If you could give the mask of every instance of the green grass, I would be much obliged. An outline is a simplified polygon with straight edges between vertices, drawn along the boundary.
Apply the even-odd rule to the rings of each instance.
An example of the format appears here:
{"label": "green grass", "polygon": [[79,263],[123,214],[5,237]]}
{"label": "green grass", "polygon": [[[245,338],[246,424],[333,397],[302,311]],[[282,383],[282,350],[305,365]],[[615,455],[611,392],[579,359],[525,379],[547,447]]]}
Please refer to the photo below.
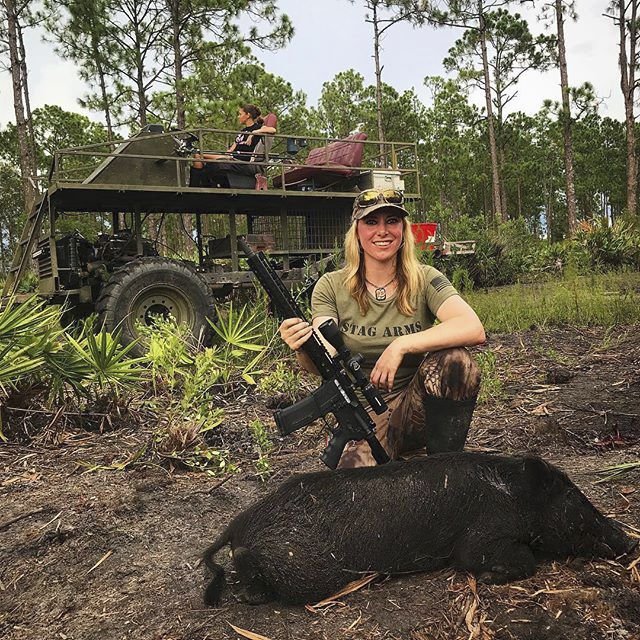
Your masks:
{"label": "green grass", "polygon": [[620,324],[632,324],[640,322],[640,272],[601,274],[568,278],[560,281],[536,284],[506,286],[484,292],[465,292],[465,298],[476,311],[483,322],[486,330],[507,333],[527,329],[534,325],[540,327],[569,324],[575,326],[610,326]]}
{"label": "green grass", "polygon": [[491,350],[487,350],[477,353],[475,358],[480,368],[482,376],[482,383],[478,399],[479,404],[498,400],[503,396],[503,387],[501,379],[497,369],[497,360],[495,352]]}

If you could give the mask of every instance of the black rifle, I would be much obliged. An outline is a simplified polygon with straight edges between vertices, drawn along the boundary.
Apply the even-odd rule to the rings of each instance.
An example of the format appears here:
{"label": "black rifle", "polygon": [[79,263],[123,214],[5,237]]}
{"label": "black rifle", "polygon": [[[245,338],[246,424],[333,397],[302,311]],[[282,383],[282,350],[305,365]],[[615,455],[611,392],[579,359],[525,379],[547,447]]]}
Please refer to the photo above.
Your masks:
{"label": "black rifle", "polygon": [[[274,414],[275,421],[281,434],[287,435],[330,413],[334,414],[337,421],[328,445],[321,455],[321,459],[331,470],[336,468],[347,442],[354,440],[366,440],[377,463],[383,464],[391,460],[375,435],[375,424],[356,395],[355,388],[359,387],[378,416],[387,410],[386,402],[362,372],[361,363],[363,359],[360,354],[352,355],[345,345],[337,324],[331,319],[317,327],[322,335],[337,351],[337,357],[332,357],[321,340],[314,332],[301,348],[309,357],[324,380],[320,387],[308,397]],[[249,266],[269,296],[278,314],[282,319],[295,318],[305,319],[303,313],[262,252],[255,253],[243,239],[239,237],[238,244],[247,256]]]}

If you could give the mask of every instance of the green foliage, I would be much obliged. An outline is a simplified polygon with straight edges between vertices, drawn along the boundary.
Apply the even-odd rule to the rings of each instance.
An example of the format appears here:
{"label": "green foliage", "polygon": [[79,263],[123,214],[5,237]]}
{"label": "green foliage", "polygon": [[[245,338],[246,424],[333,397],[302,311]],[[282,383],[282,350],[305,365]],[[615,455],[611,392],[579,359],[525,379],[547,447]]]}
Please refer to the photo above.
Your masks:
{"label": "green foliage", "polygon": [[475,254],[454,256],[441,260],[437,266],[450,276],[452,280],[463,278],[460,283],[468,290],[471,284],[476,288],[485,288],[513,283],[517,281],[530,270],[539,241],[529,233],[522,219],[513,220],[498,226],[496,231],[482,229],[473,219],[462,217],[458,224],[448,224],[455,235],[446,234],[451,238],[470,239],[476,240]]}
{"label": "green foliage", "polygon": [[46,388],[46,402],[49,406],[56,405],[63,406],[74,398],[88,407],[107,402],[113,405],[125,399],[127,395],[139,389],[139,383],[144,380],[143,359],[131,359],[128,355],[130,348],[120,347],[118,336],[103,332],[96,334],[93,322],[89,321],[82,326],[77,336],[72,335],[61,327],[61,310],[57,307],[47,305],[45,301],[34,296],[19,304],[8,301],[0,312],[0,389],[5,397],[10,399],[13,393],[25,393],[31,388],[38,389],[40,394]]}
{"label": "green foliage", "polygon": [[[218,49],[210,54],[217,57],[214,66],[204,59],[197,64],[193,75],[183,82],[188,97],[187,108],[187,125],[193,126],[235,130],[237,126],[236,116],[238,107],[244,103],[255,103],[265,115],[271,111],[278,116],[278,132],[306,133],[308,129],[308,114],[306,106],[306,97],[303,92],[294,90],[291,84],[281,77],[268,72],[260,62],[248,54],[242,56],[247,61],[241,65],[237,65],[237,57],[229,54]],[[166,119],[171,117],[171,94],[166,94]],[[275,150],[283,151],[277,147],[281,142],[276,140]]]}
{"label": "green foliage", "polygon": [[212,476],[217,476],[226,473],[235,473],[239,471],[238,467],[234,463],[230,461],[228,451],[218,449],[201,445],[197,445],[188,454],[181,454],[175,453],[174,457],[189,468],[195,471],[200,471]]}
{"label": "green foliage", "polygon": [[634,324],[640,322],[640,297],[639,293],[640,273],[608,273],[603,275],[579,276],[573,275],[567,279],[531,285],[514,285],[487,292],[474,291],[466,294],[467,300],[477,312],[487,331],[504,332],[508,333],[527,329],[533,326],[539,327],[568,324],[575,326],[610,326],[620,324]]}
{"label": "green foliage", "polygon": [[213,404],[212,390],[219,381],[220,364],[211,348],[198,352],[192,345],[187,327],[175,324],[175,320],[158,317],[153,326],[139,326],[139,330],[148,347],[147,356],[150,364],[154,395],[148,402],[153,411],[162,417],[154,433],[154,451],[163,458],[168,458],[195,470],[202,470],[215,475],[229,468],[228,452],[208,446],[205,439],[208,433],[213,432],[224,420],[224,411]]}
{"label": "green foliage", "polygon": [[464,32],[463,36],[454,43],[443,63],[447,70],[458,70],[461,79],[472,83],[484,89],[484,74],[482,70],[481,37],[486,38],[486,43],[489,54],[488,64],[493,78],[493,101],[498,113],[498,121],[502,122],[501,112],[503,107],[515,95],[515,88],[522,74],[530,68],[545,69],[550,67],[555,40],[553,36],[540,35],[533,37],[526,21],[518,14],[512,14],[504,9],[483,12],[485,32],[473,27]]}
{"label": "green foliage", "polygon": [[481,385],[478,400],[479,403],[483,403],[494,402],[500,399],[503,393],[502,381],[497,370],[497,360],[495,352],[490,350],[486,350],[478,353],[474,356],[479,366],[481,373]]}
{"label": "green foliage", "polygon": [[[363,75],[351,69],[339,73],[331,80],[323,83],[322,91],[316,108],[311,109],[310,118],[315,134],[338,138],[344,137],[359,127],[368,134],[370,140],[377,140],[377,110],[375,85],[365,85]],[[382,111],[382,122],[386,140],[412,142],[419,139],[423,134],[426,111],[413,90],[400,93],[390,85],[383,83],[381,87]],[[365,158],[378,153],[378,148],[371,145],[365,145]],[[404,164],[408,167],[408,160]]]}
{"label": "green foliage", "polygon": [[[65,110],[56,105],[47,105],[34,110],[33,115],[34,136],[37,150],[36,159],[39,173],[45,174],[49,172],[55,150],[102,142],[106,139],[104,128],[99,124],[90,120],[87,116]],[[6,129],[0,133],[0,158],[18,167],[18,143],[16,126],[12,123],[8,123]],[[71,179],[86,175],[86,167],[95,164],[96,159],[91,156],[78,156],[67,161],[66,168]]]}
{"label": "green foliage", "polygon": [[154,388],[158,393],[158,386],[172,390],[178,387],[187,376],[194,362],[194,354],[190,346],[187,328],[183,325],[177,325],[174,319],[168,319],[157,317],[153,325],[138,324],[136,328],[142,342],[147,345],[147,356],[150,364]]}
{"label": "green foliage", "polygon": [[264,482],[271,473],[271,468],[268,455],[273,449],[273,445],[270,439],[266,428],[260,420],[256,419],[249,424],[250,429],[255,442],[258,458],[255,464],[257,474]]}
{"label": "green foliage", "polygon": [[171,319],[157,318],[153,326],[138,326],[142,338],[148,346],[148,356],[156,385],[171,390],[178,388],[185,389],[187,402],[217,385],[225,386],[241,380],[249,384],[255,384],[253,377],[257,371],[256,367],[265,350],[263,325],[264,318],[257,309],[250,313],[245,305],[238,312],[231,302],[227,308],[217,307],[217,322],[210,322],[218,339],[216,344],[200,350],[194,348],[189,341],[188,330]]}
{"label": "green foliage", "polygon": [[51,307],[45,307],[44,302],[33,297],[22,304],[15,304],[11,299],[6,303],[0,312],[0,387],[6,395],[8,386],[14,386],[27,376],[32,375],[39,371],[45,361],[43,350],[59,318],[57,310]]}
{"label": "green foliage", "polygon": [[595,269],[602,272],[613,269],[638,269],[640,265],[640,233],[630,222],[619,218],[610,227],[605,219],[596,218],[590,223],[583,223],[575,239],[552,243],[546,242],[532,235],[525,220],[521,218],[498,225],[495,231],[485,229],[480,219],[464,216],[454,219],[443,213],[441,217],[447,239],[476,239],[475,253],[471,255],[450,256],[436,260],[434,265],[447,274],[460,290],[480,289],[513,284],[519,282],[536,282],[564,276],[589,274]]}
{"label": "green foliage", "polygon": [[148,346],[148,356],[152,372],[154,396],[149,402],[152,408],[163,417],[154,436],[154,449],[158,455],[180,463],[194,470],[202,470],[212,474],[235,471],[235,466],[231,464],[226,450],[210,446],[207,441],[224,421],[224,410],[218,406],[217,396],[231,391],[239,384],[253,384],[257,362],[264,354],[264,333],[259,329],[263,326],[264,315],[260,319],[258,308],[250,314],[244,306],[238,311],[231,303],[228,308],[217,307],[218,322],[212,324],[219,343],[203,349],[196,349],[191,343],[187,329],[171,319],[157,318],[153,326],[140,326],[139,330]]}
{"label": "green foliage", "polygon": [[284,395],[291,402],[296,401],[299,397],[301,386],[301,375],[299,367],[292,360],[287,361],[279,360],[275,362],[275,368],[265,375],[261,376],[258,382],[258,388],[264,395],[272,397],[279,394]]}
{"label": "green foliage", "polygon": [[[43,187],[48,186],[46,182],[53,160],[54,152],[59,149],[101,142],[106,138],[103,126],[92,121],[84,115],[67,111],[55,105],[46,105],[34,110],[32,119],[36,151],[36,161],[38,174],[43,177]],[[21,235],[26,221],[19,173],[16,168],[20,166],[19,160],[17,127],[12,123],[8,123],[5,129],[0,130],[0,227],[4,230],[1,242],[0,261],[5,269],[9,266],[12,252]],[[79,156],[65,157],[60,169],[67,179],[75,180],[87,177],[89,169],[94,167],[99,160],[95,156]],[[95,236],[101,227],[96,213],[84,213],[80,222],[78,217],[71,226],[65,224],[65,219],[60,219],[59,230],[69,230],[78,227],[86,237]]]}
{"label": "green foliage", "polygon": [[[226,310],[220,306],[216,307],[218,321],[214,323],[209,321],[219,340],[218,349],[221,361],[227,364],[221,371],[221,376],[224,382],[228,382],[231,378],[231,372],[234,368],[240,373],[240,377],[249,384],[255,384],[254,376],[258,371],[256,367],[265,350],[264,316],[258,308],[254,308],[253,312],[249,312],[244,305],[239,312],[235,310],[232,302]],[[255,357],[248,359],[248,352],[258,352]]]}
{"label": "green foliage", "polygon": [[478,128],[481,112],[469,102],[467,93],[458,81],[437,77],[427,77],[424,82],[431,91],[433,104],[424,114],[420,135],[419,156],[422,173],[422,188],[429,211],[428,217],[432,220],[452,219],[462,214],[481,207],[481,191],[488,177],[483,166],[486,154],[482,131]]}
{"label": "green foliage", "polygon": [[621,477],[630,472],[635,471],[640,469],[640,461],[633,462],[623,463],[616,465],[610,466],[597,470],[596,473],[603,476],[605,476],[595,482],[597,484],[621,479]]}
{"label": "green foliage", "polygon": [[590,223],[582,223],[581,228],[575,239],[585,248],[592,267],[601,269],[626,267],[640,268],[640,232],[629,223],[622,219],[617,220],[610,226],[605,218],[596,218]]}
{"label": "green foliage", "polygon": [[132,358],[128,355],[135,346],[135,342],[123,347],[120,341],[120,331],[113,334],[103,330],[96,334],[95,327],[95,317],[93,316],[83,323],[81,336],[76,340],[69,332],[65,334],[83,377],[86,384],[94,385],[103,390],[108,387],[112,390],[125,387],[129,387],[144,380],[141,369],[139,365],[146,362],[146,357]]}
{"label": "green foliage", "polygon": [[[11,265],[11,256],[15,245],[20,238],[25,220],[23,195],[20,175],[17,163],[0,161],[0,228],[3,232],[0,238],[0,272],[5,273]],[[0,132],[0,144],[2,144],[2,132]]]}
{"label": "green foliage", "polygon": [[467,268],[463,266],[459,265],[454,268],[451,280],[452,284],[459,292],[463,292],[472,290],[474,286],[473,280]]}

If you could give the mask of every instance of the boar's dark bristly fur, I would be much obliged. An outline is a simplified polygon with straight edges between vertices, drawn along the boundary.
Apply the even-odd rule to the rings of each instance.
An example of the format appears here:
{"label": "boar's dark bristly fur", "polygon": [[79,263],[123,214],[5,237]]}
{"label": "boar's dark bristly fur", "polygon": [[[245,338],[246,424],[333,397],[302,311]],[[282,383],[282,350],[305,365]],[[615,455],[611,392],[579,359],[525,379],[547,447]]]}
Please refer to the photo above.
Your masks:
{"label": "boar's dark bristly fur", "polygon": [[539,458],[495,456],[468,452],[437,454],[419,460],[389,463],[383,466],[311,473],[291,477],[278,489],[238,515],[205,554],[205,562],[214,574],[205,594],[207,604],[217,604],[224,584],[223,569],[213,561],[213,554],[230,542],[233,558],[246,602],[257,603],[275,599],[294,604],[321,600],[368,571],[389,574],[433,570],[448,567],[471,572],[484,582],[501,583],[534,575],[537,559],[573,556],[613,558],[630,552],[636,545],[615,522],[602,515],[564,473]]}

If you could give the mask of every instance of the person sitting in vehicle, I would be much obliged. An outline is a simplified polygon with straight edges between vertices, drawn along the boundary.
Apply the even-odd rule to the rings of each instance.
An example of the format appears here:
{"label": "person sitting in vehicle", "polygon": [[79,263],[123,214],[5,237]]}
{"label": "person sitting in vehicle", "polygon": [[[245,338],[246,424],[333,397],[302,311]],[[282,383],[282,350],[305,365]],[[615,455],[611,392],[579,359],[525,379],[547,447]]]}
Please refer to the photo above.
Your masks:
{"label": "person sitting in vehicle", "polygon": [[[255,175],[262,167],[256,163],[250,163],[255,149],[261,138],[261,134],[275,134],[277,128],[265,125],[259,108],[252,104],[244,104],[238,110],[238,121],[243,127],[237,136],[234,142],[225,154],[214,154],[198,153],[194,154],[194,162],[190,172],[190,186],[215,186],[224,183],[225,175],[230,172],[238,173],[246,175]],[[212,160],[216,162],[207,162]]]}

